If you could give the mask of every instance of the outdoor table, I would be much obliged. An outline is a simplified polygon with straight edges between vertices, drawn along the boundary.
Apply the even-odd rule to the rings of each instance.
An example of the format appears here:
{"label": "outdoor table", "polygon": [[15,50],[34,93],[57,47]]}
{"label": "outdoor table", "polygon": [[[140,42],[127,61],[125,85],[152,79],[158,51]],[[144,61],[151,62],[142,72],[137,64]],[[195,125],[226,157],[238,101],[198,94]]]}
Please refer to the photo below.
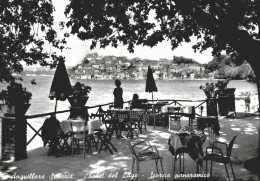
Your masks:
{"label": "outdoor table", "polygon": [[157,116],[160,115],[161,108],[166,105],[168,105],[168,102],[165,102],[157,101],[155,102],[150,102],[144,103],[147,105],[147,109],[151,109],[152,111],[152,113],[150,115],[154,117],[154,127],[155,129],[156,121],[155,117],[159,117]]}
{"label": "outdoor table", "polygon": [[133,110],[127,109],[108,109],[108,112],[110,112],[111,116],[119,120],[119,121],[123,119],[128,119],[127,115],[120,114],[121,111],[121,113],[125,112],[129,113],[129,119],[130,119],[129,121],[133,123],[137,123],[138,128],[142,134],[142,128],[141,123],[142,119],[145,119],[144,114],[145,116],[145,109],[131,109]]}
{"label": "outdoor table", "polygon": [[152,109],[153,114],[154,113],[158,113],[161,109],[161,107],[166,105],[169,103],[167,102],[155,101],[157,102],[148,102],[144,104],[146,104],[148,109]]}
{"label": "outdoor table", "polygon": [[[201,116],[203,117],[198,117],[197,119],[197,123],[198,129],[204,131],[205,128],[208,128],[209,134],[209,144],[210,142],[215,140],[215,136],[219,136],[220,127],[219,122],[219,120],[217,116]],[[213,130],[213,134],[212,132]]]}
{"label": "outdoor table", "polygon": [[[111,114],[116,115],[117,112],[129,112],[130,114],[130,119],[131,121],[135,121],[139,119],[141,115],[144,115],[145,113],[145,109],[130,109],[132,110],[128,109],[110,109],[108,110]],[[124,117],[123,118],[121,114],[117,114],[120,116],[117,118],[121,119],[126,117]]]}
{"label": "outdoor table", "polygon": [[[93,142],[96,146],[96,142],[94,136],[94,131],[97,130],[104,129],[104,127],[102,123],[102,120],[96,119],[90,119],[87,121],[87,125],[85,125],[84,130],[81,131],[88,131],[88,133],[90,136],[91,142]],[[70,119],[61,121],[61,127],[62,131],[66,134],[70,133],[72,131],[71,128],[71,122],[85,122],[85,120],[80,118],[81,119]]]}
{"label": "outdoor table", "polygon": [[206,136],[204,132],[200,130],[194,129],[192,130],[190,127],[184,126],[179,131],[175,132],[169,136],[168,142],[169,146],[169,150],[173,156],[177,157],[177,155],[181,154],[185,150],[186,154],[187,152],[193,160],[198,163],[199,159],[200,158],[204,155],[203,151],[202,146],[206,139]]}
{"label": "outdoor table", "polygon": [[181,106],[179,105],[164,105],[166,106],[162,106],[161,109],[162,112],[165,113],[179,112],[181,108]]}
{"label": "outdoor table", "polygon": [[[195,118],[195,108],[196,107],[187,105],[183,106],[169,105],[165,105],[167,106],[163,106],[161,110],[164,115],[168,114],[170,115],[174,115],[174,118],[176,118],[180,119],[182,117],[188,117],[189,119],[189,126],[191,126],[192,120],[193,119]],[[169,126],[170,124],[170,119],[168,120],[169,122]]]}
{"label": "outdoor table", "polygon": [[201,116],[203,117],[198,117],[197,120],[198,129],[202,130],[203,131],[206,127],[210,127],[217,136],[219,136],[220,127],[219,122],[219,121],[218,117],[214,116]]}

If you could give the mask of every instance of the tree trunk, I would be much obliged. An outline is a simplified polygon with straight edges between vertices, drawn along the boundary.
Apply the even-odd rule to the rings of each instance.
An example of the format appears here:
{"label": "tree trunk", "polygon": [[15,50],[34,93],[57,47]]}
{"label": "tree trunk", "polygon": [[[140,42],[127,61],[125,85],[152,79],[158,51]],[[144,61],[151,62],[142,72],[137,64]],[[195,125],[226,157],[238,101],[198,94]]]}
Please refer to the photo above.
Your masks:
{"label": "tree trunk", "polygon": [[[260,73],[256,70],[257,68],[255,64],[254,68],[252,67],[255,73],[256,77],[256,81],[258,93],[258,105],[259,107],[260,99],[259,95],[260,91]],[[258,148],[258,158],[260,158],[260,118],[259,120],[259,132],[257,133],[259,133]],[[259,109],[258,110],[259,112]]]}
{"label": "tree trunk", "polygon": [[[260,118],[259,121],[259,128],[258,135],[259,133],[258,146],[258,153],[256,158],[248,159],[250,160],[245,161],[244,165],[246,169],[247,169],[258,174],[259,177],[260,175]],[[253,69],[256,76],[256,81],[258,92],[258,106],[260,102],[259,92],[260,94],[260,72],[257,71],[257,65],[256,61],[260,59],[260,56],[255,62],[251,62],[250,64],[252,68]],[[259,109],[258,110],[259,112]]]}

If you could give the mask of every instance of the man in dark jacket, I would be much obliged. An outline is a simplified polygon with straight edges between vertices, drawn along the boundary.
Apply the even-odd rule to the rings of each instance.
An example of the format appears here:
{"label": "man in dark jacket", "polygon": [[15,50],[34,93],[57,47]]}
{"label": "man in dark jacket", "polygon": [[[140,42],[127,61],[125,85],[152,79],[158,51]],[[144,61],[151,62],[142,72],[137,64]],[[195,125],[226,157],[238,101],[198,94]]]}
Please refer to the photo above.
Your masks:
{"label": "man in dark jacket", "polygon": [[42,127],[42,139],[45,147],[48,142],[50,147],[48,155],[53,155],[53,154],[57,155],[58,147],[60,136],[62,133],[61,127],[59,122],[53,114],[51,117],[46,119]]}

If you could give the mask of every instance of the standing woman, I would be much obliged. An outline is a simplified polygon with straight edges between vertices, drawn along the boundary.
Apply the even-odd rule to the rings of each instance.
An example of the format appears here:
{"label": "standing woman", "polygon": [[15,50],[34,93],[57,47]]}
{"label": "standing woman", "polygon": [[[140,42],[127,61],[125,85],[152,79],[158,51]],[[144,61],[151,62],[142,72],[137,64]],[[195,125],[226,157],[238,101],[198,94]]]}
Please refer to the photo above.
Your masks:
{"label": "standing woman", "polygon": [[123,99],[122,94],[123,96],[123,89],[119,86],[121,86],[121,81],[117,79],[115,81],[116,88],[115,88],[113,93],[114,95],[114,108],[123,108]]}

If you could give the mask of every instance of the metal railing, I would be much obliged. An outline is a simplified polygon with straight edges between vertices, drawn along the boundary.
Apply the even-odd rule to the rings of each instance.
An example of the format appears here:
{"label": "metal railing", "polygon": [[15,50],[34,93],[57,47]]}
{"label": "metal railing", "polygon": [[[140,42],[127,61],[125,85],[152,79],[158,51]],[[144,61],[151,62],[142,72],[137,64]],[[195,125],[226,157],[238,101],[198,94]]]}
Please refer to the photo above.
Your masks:
{"label": "metal railing", "polygon": [[[183,105],[182,102],[187,103],[192,103],[197,105],[193,105],[195,108],[195,114],[198,116],[202,115],[202,110],[203,106],[202,105],[206,103],[206,100],[179,100],[167,99],[165,100],[148,100],[146,101],[153,102],[159,101],[162,102],[169,102],[166,104],[170,105],[175,104],[173,105],[178,105],[182,106]],[[102,105],[89,106],[85,106],[84,109],[86,112],[87,117],[91,116],[90,115],[88,111],[97,109],[96,113],[94,114],[101,115],[105,113],[105,111],[104,107],[110,108],[114,104],[112,101],[111,103],[101,104]],[[40,114],[30,115],[26,115],[25,118],[27,120],[33,120],[31,119],[38,118],[48,116],[65,113],[70,112],[70,109],[66,110],[60,111]],[[42,126],[37,130],[27,121],[27,125],[34,131],[34,135],[31,137],[29,141],[27,141],[27,146],[31,143],[36,136],[38,136],[42,137],[41,133],[40,133],[42,129]],[[197,110],[200,109],[200,114],[196,113],[196,109]],[[129,101],[125,101],[124,104],[130,103],[131,101],[131,100]]]}

